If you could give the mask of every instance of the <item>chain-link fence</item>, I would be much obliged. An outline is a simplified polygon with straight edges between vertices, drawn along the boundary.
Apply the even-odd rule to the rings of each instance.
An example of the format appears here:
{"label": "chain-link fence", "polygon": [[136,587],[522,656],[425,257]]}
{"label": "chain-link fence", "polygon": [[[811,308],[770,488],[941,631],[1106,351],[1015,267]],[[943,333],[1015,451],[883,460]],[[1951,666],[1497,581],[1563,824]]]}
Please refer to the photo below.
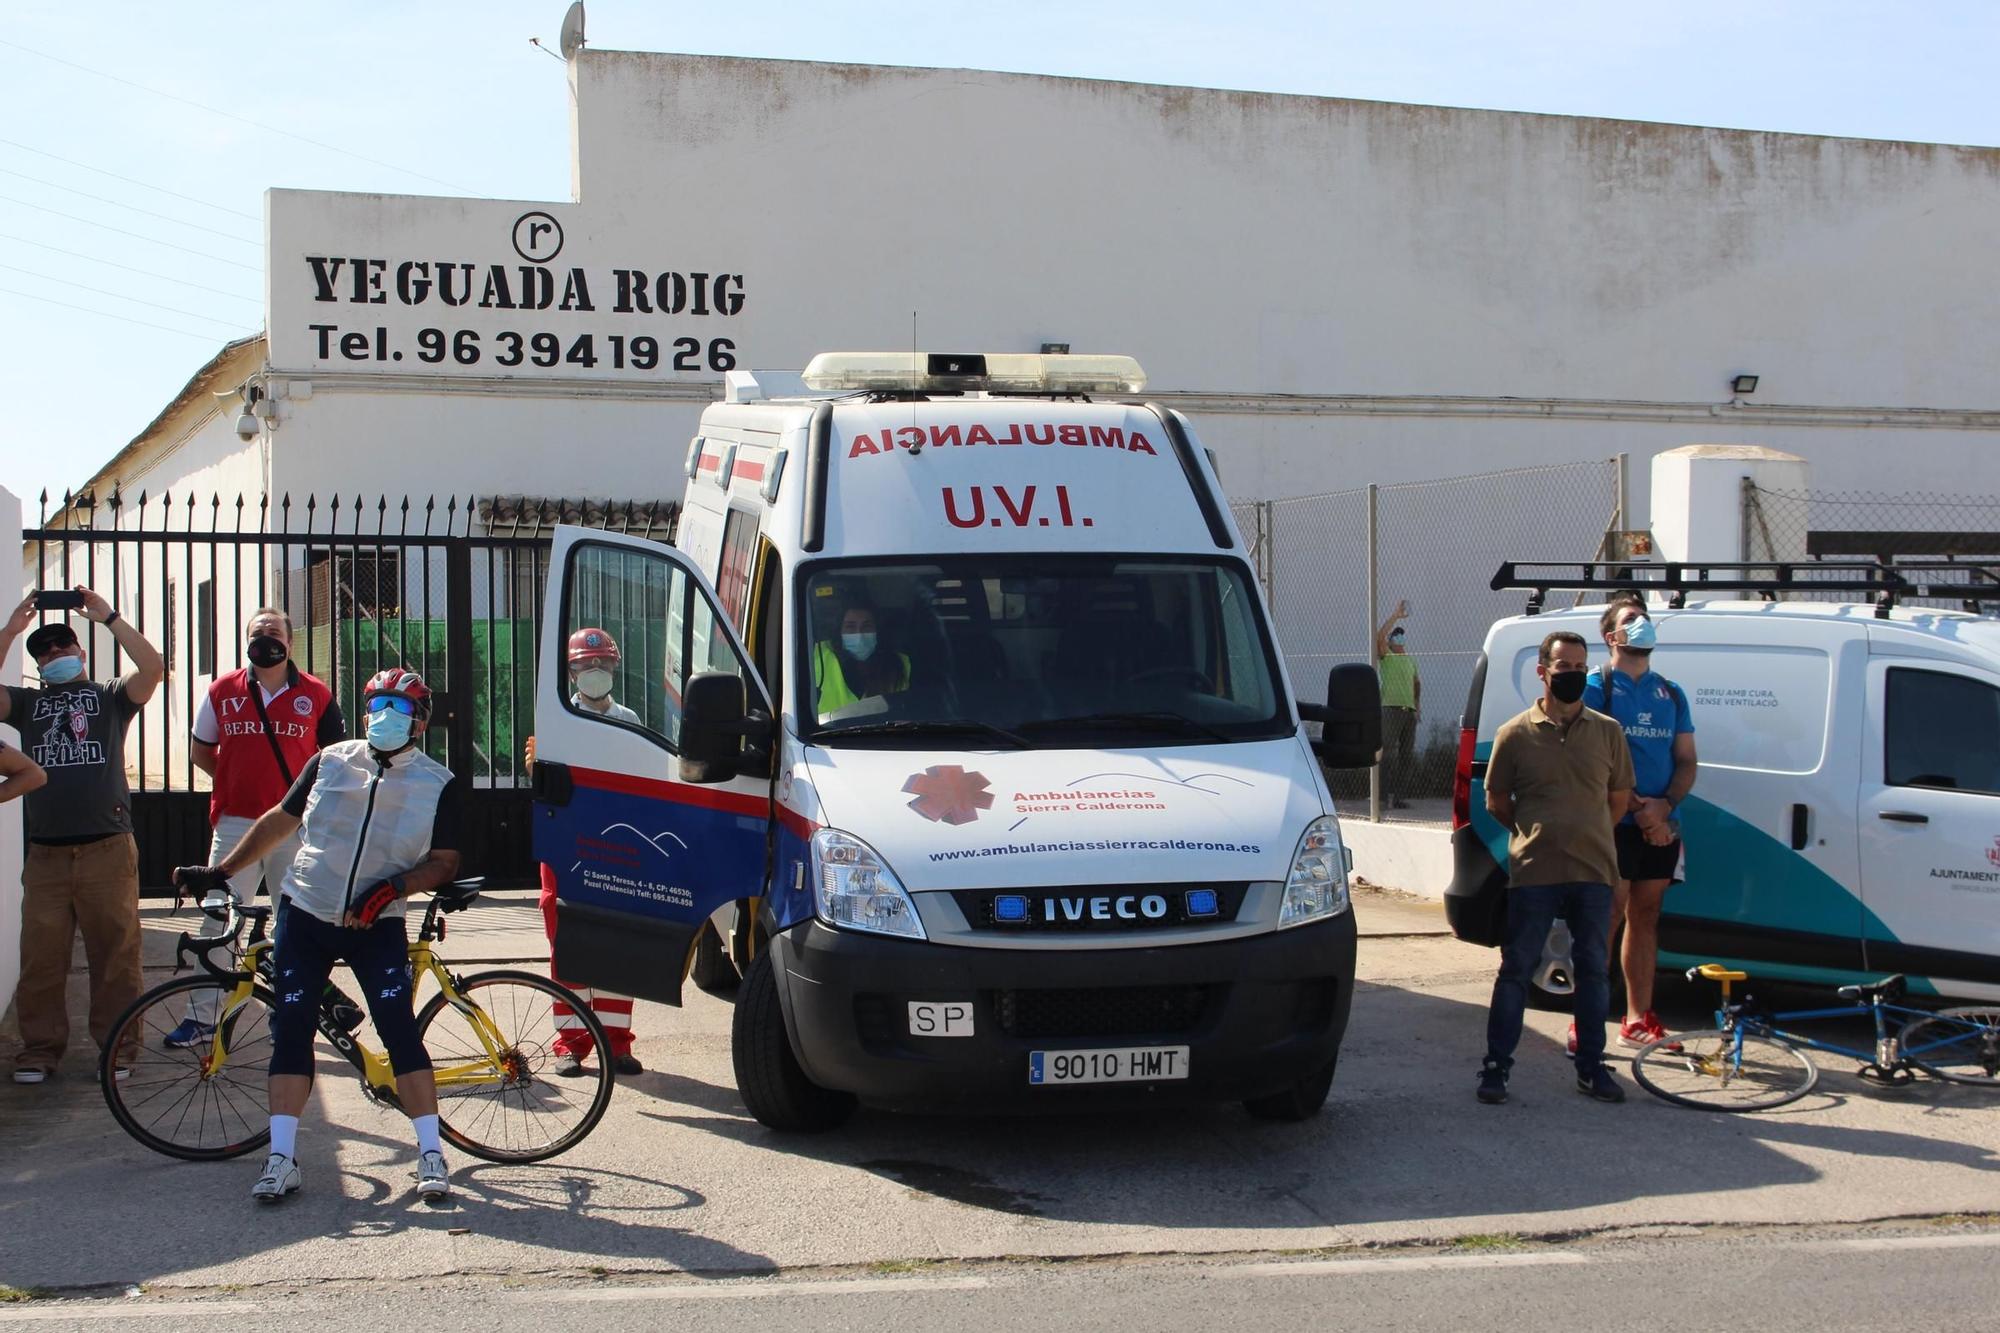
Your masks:
{"label": "chain-link fence", "polygon": [[1487,628],[1496,620],[1522,611],[1521,593],[1488,590],[1497,565],[1508,559],[1585,560],[1597,557],[1607,530],[1621,527],[1622,462],[1617,458],[1234,504],[1237,522],[1252,552],[1295,687],[1306,700],[1323,696],[1328,670],[1339,663],[1375,660],[1377,633],[1401,628],[1404,638],[1389,651],[1411,659],[1415,670],[1384,669],[1384,761],[1375,774],[1335,774],[1336,795],[1353,809],[1373,808],[1385,819],[1447,822],[1460,717]]}
{"label": "chain-link fence", "polygon": [[[1919,581],[1941,591],[1932,597],[1904,596],[1901,601],[1931,606],[1954,606],[1961,598],[1955,589],[1979,582],[1991,596],[1993,578],[1976,567],[1991,569],[2000,556],[2000,496],[1772,489],[1746,478],[1742,485],[1742,546],[1748,561],[1917,563],[1929,567]],[[1787,600],[1855,601],[1852,592],[1793,592],[1780,595]],[[1966,563],[1965,571],[1937,567],[1940,562]],[[1810,582],[1813,571],[1794,570],[1794,576]]]}

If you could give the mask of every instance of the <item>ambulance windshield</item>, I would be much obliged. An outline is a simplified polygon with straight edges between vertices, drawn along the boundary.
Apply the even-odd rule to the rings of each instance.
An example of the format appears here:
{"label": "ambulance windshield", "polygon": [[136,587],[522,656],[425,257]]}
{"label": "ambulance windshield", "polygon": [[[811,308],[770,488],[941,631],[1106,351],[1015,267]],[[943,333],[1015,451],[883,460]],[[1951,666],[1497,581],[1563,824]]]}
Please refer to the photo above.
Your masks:
{"label": "ambulance windshield", "polygon": [[816,720],[810,733],[821,744],[893,742],[898,736],[934,746],[949,733],[964,732],[967,747],[1196,744],[1273,738],[1291,733],[1271,646],[1242,566],[1184,558],[1093,555],[982,555],[975,558],[814,565],[806,583],[802,714]]}

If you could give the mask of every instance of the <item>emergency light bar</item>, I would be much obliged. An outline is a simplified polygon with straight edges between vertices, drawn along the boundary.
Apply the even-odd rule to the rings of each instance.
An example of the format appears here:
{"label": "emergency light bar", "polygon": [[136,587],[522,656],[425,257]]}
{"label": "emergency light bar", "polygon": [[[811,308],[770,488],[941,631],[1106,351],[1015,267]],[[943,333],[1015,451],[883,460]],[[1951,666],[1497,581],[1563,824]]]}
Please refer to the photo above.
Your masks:
{"label": "emergency light bar", "polygon": [[1070,354],[957,354],[906,352],[821,353],[813,358],[801,376],[808,388],[822,392],[983,392],[1013,394],[1139,393],[1148,379],[1135,359],[1125,356]]}

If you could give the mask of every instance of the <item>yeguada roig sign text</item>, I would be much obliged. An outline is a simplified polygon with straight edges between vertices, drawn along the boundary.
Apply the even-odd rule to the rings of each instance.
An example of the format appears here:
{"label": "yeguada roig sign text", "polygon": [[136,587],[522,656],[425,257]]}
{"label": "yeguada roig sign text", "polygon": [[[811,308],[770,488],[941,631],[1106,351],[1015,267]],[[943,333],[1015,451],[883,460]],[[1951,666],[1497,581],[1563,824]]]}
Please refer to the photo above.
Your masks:
{"label": "yeguada roig sign text", "polygon": [[[738,366],[741,326],[749,298],[745,275],[723,262],[701,264],[627,256],[599,259],[566,231],[556,212],[576,213],[570,208],[272,192],[268,299],[273,363],[284,369],[509,377],[665,380],[713,376]],[[327,209],[304,207],[306,201],[332,201]],[[343,214],[360,225],[342,227]]]}

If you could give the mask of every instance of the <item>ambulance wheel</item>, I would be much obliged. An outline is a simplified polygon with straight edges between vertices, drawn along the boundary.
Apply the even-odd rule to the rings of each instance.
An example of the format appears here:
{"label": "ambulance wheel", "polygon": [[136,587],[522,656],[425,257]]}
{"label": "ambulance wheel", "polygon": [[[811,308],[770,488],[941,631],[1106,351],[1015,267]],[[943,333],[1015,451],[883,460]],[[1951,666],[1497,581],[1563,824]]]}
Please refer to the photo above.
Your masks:
{"label": "ambulance wheel", "polygon": [[1297,1122],[1309,1119],[1320,1111],[1329,1095],[1337,1064],[1337,1055],[1320,1069],[1304,1076],[1288,1088],[1271,1095],[1246,1100],[1242,1105],[1253,1118],[1277,1122]]}
{"label": "ambulance wheel", "polygon": [[818,1086],[807,1078],[793,1053],[784,1020],[771,952],[760,952],[741,984],[732,1025],[732,1059],[739,1092],[752,1116],[761,1124],[778,1131],[806,1133],[827,1131],[845,1122],[856,1107],[854,1095]]}
{"label": "ambulance wheel", "polygon": [[729,996],[735,993],[741,982],[741,978],[729,956],[727,950],[712,924],[703,923],[695,947],[695,954],[690,975],[697,988],[710,995]]}

